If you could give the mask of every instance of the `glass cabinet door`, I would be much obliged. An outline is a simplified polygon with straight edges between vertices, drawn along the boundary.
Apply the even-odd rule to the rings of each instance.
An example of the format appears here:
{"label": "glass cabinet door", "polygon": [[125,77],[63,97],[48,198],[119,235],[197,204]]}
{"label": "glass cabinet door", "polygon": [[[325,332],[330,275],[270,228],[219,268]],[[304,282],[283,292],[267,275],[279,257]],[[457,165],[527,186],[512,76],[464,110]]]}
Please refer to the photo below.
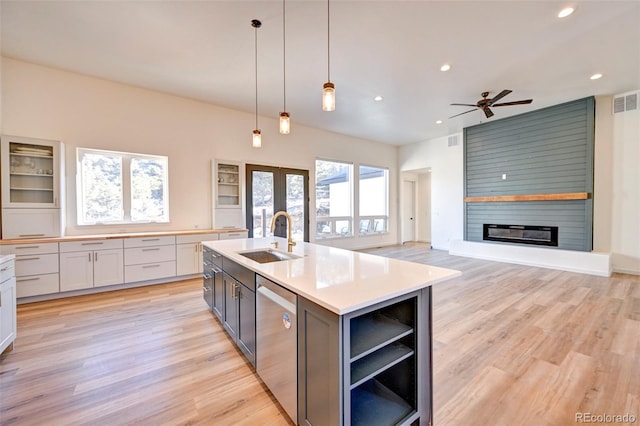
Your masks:
{"label": "glass cabinet door", "polygon": [[59,201],[58,191],[59,185],[60,142],[54,141],[11,137],[2,136],[3,177],[2,187],[3,191],[3,207],[23,208],[30,207],[59,207]]}

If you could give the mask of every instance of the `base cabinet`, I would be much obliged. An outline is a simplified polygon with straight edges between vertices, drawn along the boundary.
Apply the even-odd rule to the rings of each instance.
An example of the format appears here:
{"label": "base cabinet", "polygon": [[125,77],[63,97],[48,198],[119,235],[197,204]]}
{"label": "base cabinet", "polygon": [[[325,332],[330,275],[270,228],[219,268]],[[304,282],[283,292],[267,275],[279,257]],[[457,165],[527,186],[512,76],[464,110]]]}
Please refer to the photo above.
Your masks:
{"label": "base cabinet", "polygon": [[[224,292],[224,318],[223,325],[224,327],[250,362],[255,366],[255,357],[256,343],[255,330],[256,326],[255,319],[255,291],[229,275],[223,272]],[[255,276],[254,278],[254,287],[255,285]]]}
{"label": "base cabinet", "polygon": [[60,291],[70,291],[110,285],[122,284],[124,281],[123,266],[124,268],[123,240],[115,239],[111,240],[68,242],[60,242]]}
{"label": "base cabinet", "polygon": [[330,312],[300,297],[298,308],[299,333],[298,337],[299,417],[301,424],[314,425],[387,425],[432,424],[431,371],[431,294],[430,287],[422,290],[342,316]]}
{"label": "base cabinet", "polygon": [[0,355],[6,350],[10,350],[17,334],[16,310],[16,291],[15,264],[13,259],[2,262],[0,265]]}

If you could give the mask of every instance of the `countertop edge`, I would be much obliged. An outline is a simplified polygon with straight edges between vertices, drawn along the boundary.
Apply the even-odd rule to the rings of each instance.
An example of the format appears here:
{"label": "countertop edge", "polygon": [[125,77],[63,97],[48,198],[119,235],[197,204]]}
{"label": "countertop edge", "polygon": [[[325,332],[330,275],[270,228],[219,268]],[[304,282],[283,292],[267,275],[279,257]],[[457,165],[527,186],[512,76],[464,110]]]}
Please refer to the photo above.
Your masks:
{"label": "countertop edge", "polygon": [[28,244],[39,243],[51,243],[96,240],[104,240],[117,239],[147,237],[168,236],[199,235],[200,234],[217,234],[239,232],[246,232],[248,229],[209,229],[203,230],[199,229],[197,230],[185,230],[165,231],[143,232],[116,233],[110,234],[74,235],[59,237],[32,238],[16,239],[8,239],[0,240],[0,245]]}
{"label": "countertop edge", "polygon": [[[243,266],[257,273],[308,300],[326,309],[335,314],[342,316],[376,304],[420,290],[462,275],[460,271],[398,259],[388,258],[384,258],[392,262],[409,263],[427,268],[434,268],[442,271],[446,271],[448,275],[435,278],[426,279],[419,284],[391,291],[379,296],[370,298],[366,300],[341,308],[330,303],[290,283],[262,268],[260,263],[249,261],[239,253],[245,251],[249,251],[273,248],[268,244],[258,247],[253,247],[249,250],[236,250],[229,248],[220,247],[215,243],[231,244],[220,241],[203,241],[204,245]],[[308,255],[300,251],[300,242],[293,253],[306,258]],[[286,239],[275,238],[280,241],[280,245],[286,247]],[[355,252],[367,256],[378,256],[369,253],[365,253]],[[317,244],[307,243],[302,243],[315,246],[326,247]],[[293,259],[285,262],[293,262],[298,261],[301,259]],[[242,240],[231,240],[237,242]],[[332,246],[331,250],[336,250]],[[213,243],[214,247],[209,243]]]}

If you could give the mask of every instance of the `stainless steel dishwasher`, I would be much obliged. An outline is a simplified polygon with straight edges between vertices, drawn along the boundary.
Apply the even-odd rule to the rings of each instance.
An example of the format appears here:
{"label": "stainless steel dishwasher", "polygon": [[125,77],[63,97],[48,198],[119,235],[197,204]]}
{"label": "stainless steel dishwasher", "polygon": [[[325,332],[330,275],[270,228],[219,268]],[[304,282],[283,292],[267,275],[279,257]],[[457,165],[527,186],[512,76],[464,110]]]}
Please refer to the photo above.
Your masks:
{"label": "stainless steel dishwasher", "polygon": [[269,280],[257,274],[256,280],[257,286],[256,327],[257,335],[256,360],[257,372],[261,378],[293,421],[297,424],[297,323],[296,319],[297,301],[297,295]]}

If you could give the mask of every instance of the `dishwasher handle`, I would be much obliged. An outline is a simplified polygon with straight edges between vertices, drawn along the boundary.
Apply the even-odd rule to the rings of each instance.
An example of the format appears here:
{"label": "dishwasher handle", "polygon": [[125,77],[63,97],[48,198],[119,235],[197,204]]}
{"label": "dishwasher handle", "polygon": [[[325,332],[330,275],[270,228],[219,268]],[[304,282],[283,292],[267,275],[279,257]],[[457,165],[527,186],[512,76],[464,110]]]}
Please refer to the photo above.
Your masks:
{"label": "dishwasher handle", "polygon": [[274,292],[265,286],[259,285],[257,291],[258,295],[262,296],[266,298],[275,303],[281,307],[295,315],[296,311],[296,305],[293,303],[287,300],[283,297]]}

